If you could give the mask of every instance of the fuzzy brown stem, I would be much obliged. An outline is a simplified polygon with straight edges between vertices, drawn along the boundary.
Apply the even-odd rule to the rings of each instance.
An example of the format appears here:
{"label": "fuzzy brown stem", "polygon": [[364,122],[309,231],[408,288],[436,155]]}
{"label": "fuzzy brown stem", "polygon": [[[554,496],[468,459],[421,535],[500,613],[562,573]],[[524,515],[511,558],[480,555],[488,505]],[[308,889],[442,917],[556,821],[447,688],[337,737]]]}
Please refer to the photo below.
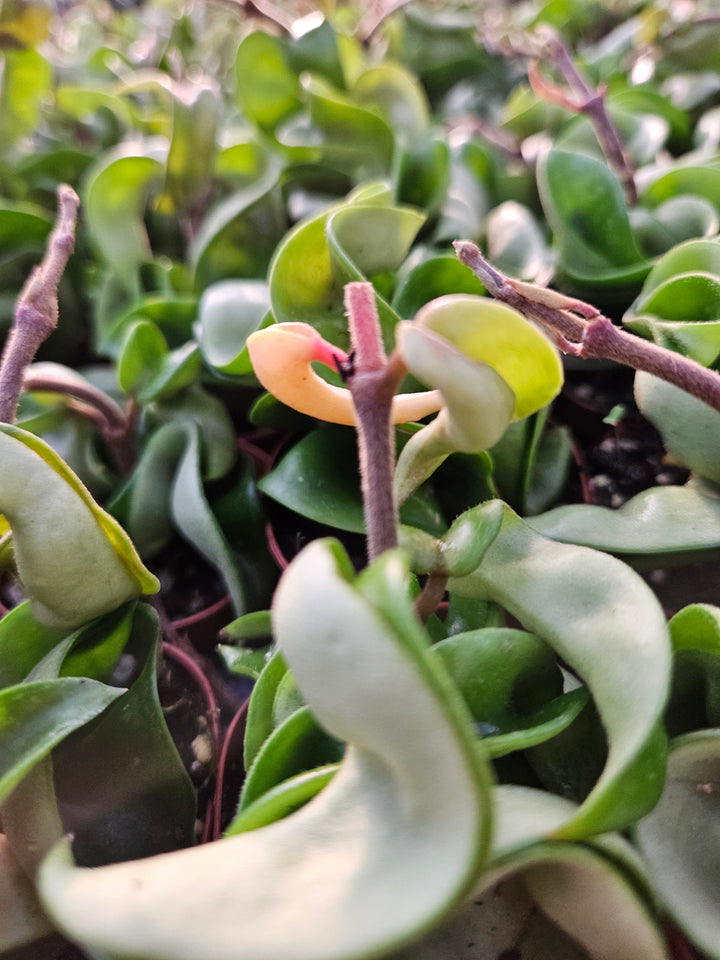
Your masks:
{"label": "fuzzy brown stem", "polygon": [[476,245],[469,241],[457,241],[454,245],[460,261],[471,268],[492,295],[541,325],[564,353],[588,359],[609,359],[652,374],[679,387],[720,412],[720,374],[705,367],[690,358],[640,338],[616,326],[591,305],[547,289],[514,281],[504,276],[487,262]]}
{"label": "fuzzy brown stem", "polygon": [[370,562],[386,550],[397,546],[398,510],[393,491],[393,477],[395,455],[391,413],[394,394],[406,370],[399,356],[393,354],[389,362],[385,358],[376,306],[374,289],[370,283],[356,282],[345,286],[345,302],[353,346],[352,367],[345,376],[355,408],[368,557]]}
{"label": "fuzzy brown stem", "polygon": [[69,185],[61,185],[58,191],[58,210],[56,222],[48,241],[46,253],[40,265],[34,269],[22,290],[16,305],[13,324],[7,339],[0,364],[0,422],[10,423],[14,421],[22,388],[25,369],[32,362],[39,347],[56,328],[58,315],[57,293],[59,283],[74,247],[76,222],[79,198]]}
{"label": "fuzzy brown stem", "polygon": [[449,575],[443,571],[433,570],[429,575],[420,594],[415,601],[415,613],[423,623],[433,614],[444,597]]}
{"label": "fuzzy brown stem", "polygon": [[609,164],[615,171],[622,184],[626,202],[631,205],[636,204],[638,198],[633,169],[616,126],[608,112],[605,99],[607,91],[605,87],[595,88],[589,83],[574,63],[569,51],[559,37],[552,35],[545,44],[546,54],[562,75],[570,90],[578,99],[565,95],[541,76],[538,60],[530,61],[528,74],[531,85],[537,95],[548,101],[559,103],[568,109],[585,114],[593,127],[601,148]]}

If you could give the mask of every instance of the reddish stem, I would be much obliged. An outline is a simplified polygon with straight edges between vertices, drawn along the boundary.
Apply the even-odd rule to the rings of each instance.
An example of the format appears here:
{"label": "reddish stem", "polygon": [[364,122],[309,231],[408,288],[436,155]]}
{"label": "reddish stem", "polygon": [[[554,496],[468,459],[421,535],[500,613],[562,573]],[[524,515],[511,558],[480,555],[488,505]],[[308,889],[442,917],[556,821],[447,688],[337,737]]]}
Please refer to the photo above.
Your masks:
{"label": "reddish stem", "polygon": [[395,462],[394,437],[391,417],[392,399],[406,369],[400,357],[395,352],[388,362],[384,351],[373,285],[366,282],[354,282],[345,286],[345,301],[353,348],[350,365],[344,374],[355,406],[362,491],[369,560],[373,560],[383,552],[397,545],[398,512],[393,490],[393,474]]}
{"label": "reddish stem", "polygon": [[689,358],[629,333],[617,327],[592,306],[531,284],[521,284],[506,277],[487,262],[476,245],[470,241],[456,241],[454,245],[459,259],[475,273],[492,295],[542,325],[560,349],[567,354],[583,358],[610,359],[635,369],[648,372],[679,387],[720,412],[720,375]]}

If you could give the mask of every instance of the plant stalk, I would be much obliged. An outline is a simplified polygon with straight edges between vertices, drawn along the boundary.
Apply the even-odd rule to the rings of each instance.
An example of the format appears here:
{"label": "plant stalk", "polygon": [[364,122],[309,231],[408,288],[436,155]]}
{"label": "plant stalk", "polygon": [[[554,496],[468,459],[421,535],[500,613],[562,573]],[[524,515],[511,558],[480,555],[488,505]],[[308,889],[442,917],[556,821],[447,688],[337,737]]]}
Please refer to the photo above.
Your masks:
{"label": "plant stalk", "polygon": [[69,185],[61,185],[58,191],[58,212],[54,228],[49,237],[46,252],[41,264],[34,269],[24,286],[16,305],[13,324],[7,339],[0,364],[0,422],[12,423],[16,415],[18,402],[22,391],[25,369],[33,360],[39,347],[56,328],[58,316],[57,291],[67,262],[74,249],[76,224],[79,198]]}
{"label": "plant stalk", "polygon": [[648,372],[680,388],[720,412],[720,374],[685,356],[638,337],[618,327],[591,305],[549,289],[511,279],[503,275],[488,262],[474,243],[462,240],[454,243],[460,261],[472,270],[492,295],[542,326],[561,351],[569,355],[589,359],[609,359],[633,368]]}
{"label": "plant stalk", "polygon": [[398,510],[393,491],[393,474],[395,462],[394,437],[391,416],[392,402],[396,389],[406,372],[406,367],[396,352],[387,360],[384,351],[373,285],[366,282],[352,282],[345,286],[345,302],[353,349],[349,366],[342,371],[351,394],[355,408],[367,544],[368,560],[372,561],[386,550],[397,546]]}

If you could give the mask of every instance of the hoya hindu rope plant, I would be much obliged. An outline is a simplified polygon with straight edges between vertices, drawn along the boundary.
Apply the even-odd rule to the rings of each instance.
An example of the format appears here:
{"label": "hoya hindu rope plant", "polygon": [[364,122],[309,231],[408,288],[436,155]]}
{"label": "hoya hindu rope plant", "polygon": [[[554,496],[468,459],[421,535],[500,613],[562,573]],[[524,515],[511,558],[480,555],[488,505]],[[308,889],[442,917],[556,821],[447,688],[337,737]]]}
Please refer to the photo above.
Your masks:
{"label": "hoya hindu rope plant", "polygon": [[[135,54],[74,10],[79,56],[53,76],[22,19],[7,28],[20,47],[3,53],[10,108],[7,143],[21,155],[38,112],[21,110],[20,83],[41,116],[29,156],[2,155],[11,266],[42,246],[48,228],[48,188],[63,169],[82,191],[86,219],[79,238],[87,274],[69,264],[79,311],[62,288],[63,323],[88,310],[105,374],[26,368],[20,425],[51,439],[125,529],[141,557],[168,583],[167,552],[204,558],[219,574],[239,618],[225,639],[265,641],[274,618],[279,649],[224,645],[225,659],[256,678],[243,750],[248,779],[227,801],[236,817],[203,814],[204,836],[227,827],[228,839],[194,848],[195,797],[157,701],[158,630],[153,609],[129,596],[155,585],[138,567],[125,592],[109,589],[106,608],[77,607],[78,623],[44,627],[20,598],[10,548],[17,532],[4,525],[3,681],[20,704],[38,681],[99,691],[112,703],[53,752],[53,790],[24,723],[12,729],[11,759],[25,772],[2,814],[6,850],[74,831],[73,860],[59,847],[40,875],[44,910],[36,894],[36,858],[8,859],[13,916],[29,922],[10,944],[59,927],[96,954],[207,955],[189,904],[196,862],[231,879],[207,890],[202,910],[218,919],[219,949],[292,953],[293,905],[307,904],[299,949],[354,955],[461,951],[472,938],[493,958],[507,948],[596,956],[664,955],[656,896],[708,954],[713,952],[712,843],[694,844],[696,824],[712,828],[713,735],[715,640],[713,609],[689,608],[671,621],[672,659],[658,606],[635,575],[609,557],[577,550],[577,522],[591,525],[589,543],[637,562],[717,547],[711,412],[650,382],[665,444],[697,474],[688,486],[651,491],[624,514],[581,508],[563,534],[555,511],[521,521],[493,495],[501,493],[524,515],[542,512],[560,498],[571,445],[543,406],[559,387],[557,358],[518,316],[475,299],[491,289],[543,326],[560,348],[627,359],[629,348],[670,367],[668,357],[615,334],[592,300],[613,317],[638,294],[626,324],[712,367],[712,278],[717,215],[713,94],[693,72],[682,97],[660,87],[691,47],[696,70],[713,68],[699,23],[677,24],[674,13],[653,8],[575,58],[551,36],[509,35],[503,57],[476,32],[473,12],[432,10],[419,3],[356,34],[318,20],[299,37],[281,22],[273,35],[242,27],[242,43],[227,9],[200,22],[191,11],[134,77]],[[354,442],[352,426],[317,426],[335,408],[354,426],[354,393],[372,428],[360,426],[369,527],[379,564],[356,577],[338,547],[319,544],[300,554],[266,613],[275,577],[258,542],[270,510],[256,493],[297,506],[302,498],[340,533],[365,528],[352,462],[338,470]],[[287,344],[305,345],[292,363],[329,362],[305,420],[258,391],[257,328],[265,326],[267,354],[289,364],[267,384],[280,396],[291,377]],[[494,897],[477,907],[484,886],[517,872],[556,924],[533,928],[532,900],[502,885],[503,942],[492,941]],[[668,793],[637,835],[646,865],[624,840],[596,832],[633,824],[657,799],[664,770],[661,716],[670,735],[692,735],[671,752]],[[352,809],[341,836],[356,838],[355,858],[325,874],[307,832],[338,865],[325,821]],[[367,334],[373,298],[391,371],[372,333],[353,363],[343,302],[346,287]],[[694,273],[677,288],[702,293],[705,327],[679,329],[679,295],[662,270]],[[280,435],[287,451],[257,488],[243,451],[262,457]],[[658,82],[631,83],[623,57],[638,62],[649,35],[664,55],[649,54]],[[133,554],[105,515],[94,511],[99,544],[126,562]],[[230,902],[241,850],[266,883]],[[571,45],[583,31],[581,11],[564,22],[550,7],[531,11],[538,24],[556,21]],[[689,259],[655,269],[655,259],[693,235],[708,244]],[[687,384],[711,398],[717,374],[675,361]],[[18,559],[28,596],[46,582],[21,550]],[[226,69],[221,82],[205,75],[197,52],[205,45]],[[270,940],[261,919],[275,902],[287,941]],[[694,801],[688,835],[667,830],[684,803]],[[461,235],[485,242],[495,268],[482,264],[473,245],[449,246]],[[48,453],[47,460],[89,509],[89,496]],[[625,156],[612,151],[606,104],[625,142]],[[354,493],[338,507],[329,480],[339,474]],[[505,326],[524,368],[518,378],[499,332]],[[165,590],[157,604],[166,638],[175,639]],[[430,766],[456,788],[458,808],[428,775]],[[529,138],[543,131],[554,141],[534,159]],[[415,377],[395,399],[392,381],[406,366]],[[396,555],[394,505],[407,494]],[[321,631],[315,621],[325,595],[336,597]],[[78,129],[87,150],[66,151],[68,130]],[[120,29],[131,40],[147,22],[126,18]],[[139,905],[129,892],[145,881],[154,894]],[[537,395],[522,391],[537,358]],[[640,507],[668,503],[657,524]],[[206,739],[201,735],[186,766],[198,766]],[[403,424],[437,409],[436,425]],[[281,876],[294,896],[273,902]],[[109,917],[121,891],[129,913]],[[466,902],[447,928],[436,923]],[[337,646],[336,673],[323,660]],[[386,408],[401,425],[390,436]],[[83,823],[79,809],[103,811]]]}

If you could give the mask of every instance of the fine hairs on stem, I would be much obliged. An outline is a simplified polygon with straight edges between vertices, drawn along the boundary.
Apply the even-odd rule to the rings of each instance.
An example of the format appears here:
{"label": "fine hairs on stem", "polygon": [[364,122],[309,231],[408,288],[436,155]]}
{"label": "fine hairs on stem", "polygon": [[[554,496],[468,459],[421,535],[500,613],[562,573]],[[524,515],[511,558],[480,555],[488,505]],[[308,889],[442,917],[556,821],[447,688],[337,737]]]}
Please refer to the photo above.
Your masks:
{"label": "fine hairs on stem", "polygon": [[56,328],[58,316],[57,291],[67,262],[74,249],[76,224],[79,198],[69,185],[61,185],[58,190],[58,212],[54,228],[49,237],[45,255],[40,265],[34,269],[24,286],[16,305],[13,322],[0,363],[0,422],[12,423],[15,418],[26,367],[32,362],[40,346]]}
{"label": "fine hairs on stem", "polygon": [[542,326],[561,351],[569,355],[589,359],[609,359],[652,374],[675,385],[720,412],[720,375],[689,358],[629,333],[616,326],[593,306],[555,291],[506,277],[486,260],[477,246],[470,240],[455,241],[454,246],[460,261],[471,269],[484,285],[490,294]]}
{"label": "fine hairs on stem", "polygon": [[384,351],[373,285],[368,282],[352,282],[345,286],[345,303],[352,343],[351,365],[343,372],[355,406],[364,511],[368,542],[368,558],[371,562],[384,551],[397,545],[398,511],[393,492],[393,474],[395,462],[394,438],[391,419],[392,400],[398,385],[407,371],[401,357],[395,352],[387,359]]}
{"label": "fine hairs on stem", "polygon": [[120,472],[124,475],[129,474],[134,458],[128,437],[133,411],[127,414],[106,394],[81,378],[66,374],[61,367],[51,364],[31,365],[40,346],[56,329],[58,318],[58,287],[74,247],[79,198],[69,185],[61,185],[58,190],[58,210],[55,224],[49,238],[43,260],[33,271],[22,289],[15,308],[13,323],[0,362],[0,422],[14,423],[20,396],[25,391],[43,391],[67,395],[74,410],[94,423],[110,447]]}

